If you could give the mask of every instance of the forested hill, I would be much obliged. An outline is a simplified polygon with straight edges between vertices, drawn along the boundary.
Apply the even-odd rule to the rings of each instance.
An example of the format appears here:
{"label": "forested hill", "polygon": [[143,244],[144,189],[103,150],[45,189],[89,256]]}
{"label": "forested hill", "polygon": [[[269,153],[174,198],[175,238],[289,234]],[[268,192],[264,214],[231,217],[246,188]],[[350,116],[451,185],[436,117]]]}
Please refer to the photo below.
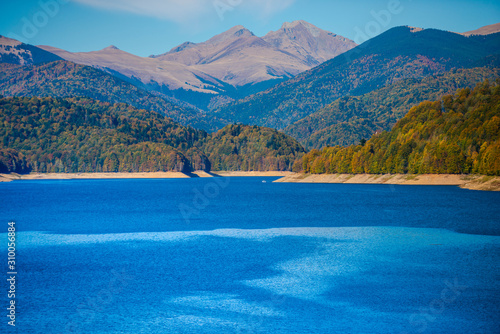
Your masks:
{"label": "forested hill", "polygon": [[8,64],[0,64],[0,94],[5,96],[70,97],[87,97],[106,102],[117,103],[126,103],[140,109],[152,110],[167,116],[182,124],[209,131],[222,128],[227,122],[218,120],[213,116],[208,117],[203,113],[193,109],[181,107],[170,102],[165,97],[148,92],[105,72],[92,67],[61,60],[37,65],[27,66]]}
{"label": "forested hill", "polygon": [[[203,151],[205,147],[212,152],[219,150],[226,142],[219,142],[204,131],[182,126],[166,117],[151,111],[141,110],[125,104],[113,104],[86,98],[70,98],[66,99],[15,97],[13,98],[0,98],[0,172],[16,172],[20,173],[37,172],[140,172],[173,171],[190,172],[194,170],[210,171],[211,163]],[[290,159],[304,153],[303,148],[294,140],[283,134],[269,135],[269,130],[255,127],[239,146],[240,152],[228,152],[240,162],[248,161],[256,157],[265,161],[269,157],[275,158],[277,162],[284,161],[283,170],[289,170],[291,166]],[[272,164],[244,165],[237,163],[226,166],[232,170],[266,170],[274,168]],[[224,136],[227,142],[231,142],[232,137],[238,137],[240,133],[230,132]],[[248,127],[241,127],[242,133]]]}
{"label": "forested hill", "polygon": [[183,154],[206,136],[205,132],[182,126],[161,115],[143,110],[139,110],[124,104],[112,104],[85,98],[63,99],[35,98],[4,98],[0,100],[0,147],[16,150],[24,156],[31,170],[38,172],[100,172],[179,171],[191,171],[189,160]]}
{"label": "forested hill", "polygon": [[274,129],[266,128],[255,126],[230,125],[215,133],[209,135],[202,148],[203,152],[208,156],[214,170],[240,170],[244,171],[261,170],[268,170],[281,171],[292,170],[294,162],[305,154],[304,148],[294,139]]}
{"label": "forested hill", "polygon": [[422,79],[407,79],[360,96],[349,96],[341,98],[317,112],[287,127],[284,132],[297,139],[305,146],[310,149],[314,148],[318,149],[328,146],[340,145],[345,146],[357,144],[363,139],[368,139],[375,133],[385,130],[389,131],[411,108],[426,100],[436,100],[445,95],[454,94],[459,88],[473,87],[486,80],[494,81],[500,77],[500,68],[478,68],[453,70],[440,75],[432,76]]}
{"label": "forested hill", "polygon": [[500,81],[491,84],[487,81],[477,85],[474,90],[462,89],[455,94],[443,97],[441,101],[423,102],[410,110],[408,114],[397,123],[391,131],[374,136],[363,145],[344,147],[328,147],[321,150],[313,150],[304,157],[302,164],[304,171],[310,173],[367,173],[371,174],[392,173],[407,173],[418,174],[425,173],[444,174],[477,173],[487,175],[500,175]]}
{"label": "forested hill", "polygon": [[442,73],[453,68],[473,67],[485,57],[500,53],[500,33],[484,36],[474,36],[466,37],[454,33],[430,29],[420,31],[409,27],[395,27],[353,49],[291,79],[275,86],[268,90],[224,106],[216,111],[219,117],[236,122],[266,126],[282,129],[295,122],[317,111],[338,98],[349,95],[361,95],[406,78],[422,78],[434,74]]}

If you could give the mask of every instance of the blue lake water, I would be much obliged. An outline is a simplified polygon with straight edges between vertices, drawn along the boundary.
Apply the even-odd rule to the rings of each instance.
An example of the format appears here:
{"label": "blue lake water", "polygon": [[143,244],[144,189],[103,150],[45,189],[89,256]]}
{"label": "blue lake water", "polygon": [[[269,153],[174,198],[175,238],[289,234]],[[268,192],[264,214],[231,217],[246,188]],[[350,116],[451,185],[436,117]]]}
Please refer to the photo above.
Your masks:
{"label": "blue lake water", "polygon": [[[271,183],[275,178],[219,178],[215,179],[18,181],[0,184],[0,245],[4,259],[0,267],[5,278],[7,271],[7,221],[16,220],[17,242],[16,327],[7,326],[7,310],[1,315],[0,333],[402,333],[499,333],[500,295],[500,193],[463,190],[457,187],[324,184],[293,184]],[[6,279],[2,279],[0,301],[4,310],[8,304]]]}

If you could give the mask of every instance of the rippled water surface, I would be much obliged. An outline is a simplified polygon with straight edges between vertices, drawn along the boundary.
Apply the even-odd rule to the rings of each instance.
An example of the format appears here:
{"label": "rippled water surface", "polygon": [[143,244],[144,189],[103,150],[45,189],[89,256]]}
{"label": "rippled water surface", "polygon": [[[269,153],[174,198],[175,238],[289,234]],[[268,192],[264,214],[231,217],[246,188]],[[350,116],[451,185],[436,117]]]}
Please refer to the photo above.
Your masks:
{"label": "rippled water surface", "polygon": [[[456,187],[422,186],[290,184],[272,183],[273,178],[218,178],[214,179],[139,180],[20,181],[0,184],[0,221],[5,225],[0,234],[4,258],[1,269],[6,276],[7,221],[15,219],[17,234],[16,330],[7,325],[5,314],[0,332],[41,333],[499,333],[500,268],[500,193],[463,190]],[[6,294],[2,292],[1,305],[8,305]],[[1,290],[8,291],[7,285],[3,279]]]}

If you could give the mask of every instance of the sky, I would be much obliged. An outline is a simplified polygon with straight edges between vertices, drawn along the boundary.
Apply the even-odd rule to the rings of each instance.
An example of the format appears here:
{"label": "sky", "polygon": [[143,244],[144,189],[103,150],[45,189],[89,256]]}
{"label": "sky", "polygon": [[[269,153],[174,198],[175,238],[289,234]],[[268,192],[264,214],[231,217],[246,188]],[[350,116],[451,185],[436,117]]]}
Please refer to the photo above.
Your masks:
{"label": "sky", "polygon": [[285,21],[304,20],[320,28],[343,36],[360,43],[393,27],[404,25],[460,32],[474,30],[480,27],[500,22],[500,0],[284,0],[0,0],[0,34],[32,45],[48,45],[74,52],[83,52],[99,50],[111,45],[136,55],[145,56],[161,54],[184,42],[202,42],[237,25],[242,25],[258,36],[263,36],[271,30],[278,30]]}

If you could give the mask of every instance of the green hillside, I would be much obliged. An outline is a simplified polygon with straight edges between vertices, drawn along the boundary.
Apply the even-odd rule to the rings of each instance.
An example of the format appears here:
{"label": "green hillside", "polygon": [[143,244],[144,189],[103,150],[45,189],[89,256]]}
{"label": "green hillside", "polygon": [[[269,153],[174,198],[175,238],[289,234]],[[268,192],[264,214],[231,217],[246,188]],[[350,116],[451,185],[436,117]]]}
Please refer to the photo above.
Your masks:
{"label": "green hillside", "polygon": [[344,147],[328,147],[321,150],[313,150],[303,158],[302,165],[305,172],[312,173],[367,173],[371,174],[392,173],[410,173],[414,174],[429,173],[440,174],[447,173],[451,174],[474,173],[489,175],[500,175],[500,81],[491,85],[487,82],[478,84],[474,90],[466,89],[459,90],[455,95],[444,96],[441,101],[431,102],[423,102],[410,110],[408,114],[399,121],[390,132],[385,132],[374,136],[363,145]]}
{"label": "green hillside", "polygon": [[[214,135],[209,135],[204,131],[182,126],[166,117],[154,112],[137,109],[126,104],[113,104],[86,98],[70,98],[66,99],[15,97],[13,98],[0,98],[0,172],[110,172],[140,172],[173,171],[190,172],[194,170],[210,171],[212,163],[203,150],[207,150],[217,167],[229,170],[290,170],[293,161],[304,153],[304,149],[294,139],[270,129],[240,126],[229,127]],[[234,143],[238,151],[225,151],[230,143]]]}
{"label": "green hillside", "polygon": [[209,131],[223,127],[227,123],[208,116],[201,112],[191,109],[181,107],[170,102],[164,97],[143,90],[127,82],[95,68],[66,61],[57,61],[31,66],[25,66],[9,64],[0,64],[0,94],[7,96],[70,97],[87,97],[106,102],[117,103],[127,103],[137,108],[155,111],[169,117],[182,124]]}
{"label": "green hillside", "polygon": [[283,171],[292,170],[294,161],[304,155],[305,151],[301,145],[295,140],[273,129],[254,126],[230,125],[215,133],[209,136],[203,146],[203,150],[210,160],[214,170],[264,171],[269,170]]}
{"label": "green hillside", "polygon": [[465,37],[458,34],[431,29],[415,32],[410,27],[396,27],[343,54],[270,89],[222,107],[215,112],[219,117],[233,121],[284,129],[289,125],[315,112],[343,96],[364,94],[407,78],[422,78],[447,71],[453,68],[472,67],[487,56],[500,53],[500,33],[484,36]]}
{"label": "green hillside", "polygon": [[65,99],[35,98],[0,98],[0,147],[4,149],[14,149],[24,156],[32,170],[36,172],[101,172],[190,171],[192,167],[182,152],[194,146],[196,142],[206,136],[205,132],[182,126],[161,115],[143,110],[139,110],[124,104],[112,104],[84,98]]}
{"label": "green hillside", "polygon": [[431,76],[423,79],[407,79],[360,96],[350,96],[341,98],[317,112],[287,127],[284,132],[299,140],[305,147],[318,149],[328,146],[346,146],[359,143],[363,139],[369,139],[374,133],[391,129],[397,121],[403,117],[412,107],[426,100],[436,100],[447,94],[452,94],[460,88],[473,87],[477,84],[487,79],[493,81],[500,76],[500,69],[480,68],[453,70],[440,75]]}

